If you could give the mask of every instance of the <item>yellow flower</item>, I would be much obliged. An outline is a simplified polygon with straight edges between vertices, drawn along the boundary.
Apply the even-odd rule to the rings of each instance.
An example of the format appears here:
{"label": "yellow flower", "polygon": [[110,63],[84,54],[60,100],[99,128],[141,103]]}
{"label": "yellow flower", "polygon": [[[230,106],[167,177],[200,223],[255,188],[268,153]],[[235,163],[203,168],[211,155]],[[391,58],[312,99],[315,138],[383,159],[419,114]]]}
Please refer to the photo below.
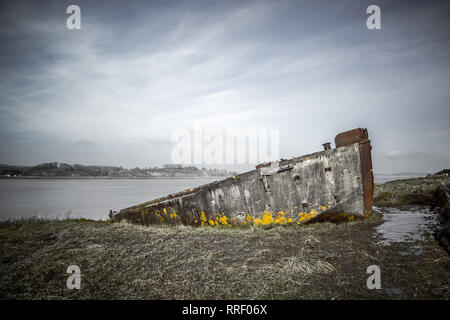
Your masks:
{"label": "yellow flower", "polygon": [[285,214],[283,211],[280,211],[278,214],[277,218],[275,219],[275,223],[284,223],[286,221]]}
{"label": "yellow flower", "polygon": [[223,225],[227,225],[228,223],[228,218],[225,216],[223,216],[219,218],[219,220]]}
{"label": "yellow flower", "polygon": [[265,225],[272,223],[273,219],[272,214],[271,212],[265,211],[262,219],[262,224]]}
{"label": "yellow flower", "polygon": [[200,220],[202,220],[202,222],[206,222],[207,221],[207,217],[206,219],[204,212],[202,210]]}
{"label": "yellow flower", "polygon": [[215,222],[211,219],[209,221],[210,225],[214,226]]}

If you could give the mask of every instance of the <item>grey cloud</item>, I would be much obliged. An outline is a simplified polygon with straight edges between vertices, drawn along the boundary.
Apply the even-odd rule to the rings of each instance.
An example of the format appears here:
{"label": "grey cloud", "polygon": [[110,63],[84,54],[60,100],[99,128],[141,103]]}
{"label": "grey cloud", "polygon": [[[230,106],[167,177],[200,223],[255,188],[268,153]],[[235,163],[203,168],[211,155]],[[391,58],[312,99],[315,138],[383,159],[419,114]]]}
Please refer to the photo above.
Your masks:
{"label": "grey cloud", "polygon": [[420,152],[408,152],[397,150],[393,150],[388,152],[385,156],[387,159],[394,160],[402,160],[400,161],[415,159],[426,159],[430,157],[430,153]]}
{"label": "grey cloud", "polygon": [[426,136],[436,138],[444,138],[450,136],[450,131],[448,130],[438,130],[436,131],[430,131],[425,133]]}
{"label": "grey cloud", "polygon": [[80,146],[83,147],[89,147],[87,148],[95,147],[96,144],[92,141],[83,139],[81,139],[79,140],[75,142],[74,141],[74,145]]}

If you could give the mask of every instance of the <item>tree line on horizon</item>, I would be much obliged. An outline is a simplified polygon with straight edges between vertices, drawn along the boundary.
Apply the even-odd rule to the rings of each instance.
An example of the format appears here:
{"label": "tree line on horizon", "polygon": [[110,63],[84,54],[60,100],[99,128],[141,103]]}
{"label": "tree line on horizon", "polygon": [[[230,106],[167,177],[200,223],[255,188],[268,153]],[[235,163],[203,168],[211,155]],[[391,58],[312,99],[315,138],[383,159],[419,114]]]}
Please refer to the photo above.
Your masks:
{"label": "tree line on horizon", "polygon": [[185,166],[169,164],[165,165],[161,168],[156,167],[140,168],[137,167],[129,169],[118,166],[108,166],[72,164],[54,162],[44,163],[33,166],[19,166],[0,164],[0,176],[7,177],[22,176],[59,177],[57,176],[66,177],[187,177],[230,176],[237,173],[224,170],[204,168],[200,169],[194,166]]}

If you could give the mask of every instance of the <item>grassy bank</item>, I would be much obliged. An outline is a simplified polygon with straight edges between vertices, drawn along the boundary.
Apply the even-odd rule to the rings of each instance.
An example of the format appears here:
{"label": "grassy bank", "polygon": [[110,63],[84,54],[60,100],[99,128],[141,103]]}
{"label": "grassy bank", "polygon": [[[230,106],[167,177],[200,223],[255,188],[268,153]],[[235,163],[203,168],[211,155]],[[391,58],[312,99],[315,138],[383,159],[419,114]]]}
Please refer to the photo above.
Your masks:
{"label": "grassy bank", "polygon": [[421,178],[417,178],[398,180],[387,182],[383,184],[375,184],[374,203],[377,206],[398,206],[414,204],[421,205],[428,205],[432,204],[433,194],[437,187],[443,184],[448,185],[450,184],[450,176],[445,174],[437,174]]}
{"label": "grassy bank", "polygon": [[[354,299],[450,298],[450,258],[432,238],[424,242],[381,246],[376,244],[377,236],[373,229],[382,222],[382,217],[377,213],[368,219],[339,224],[319,223],[301,226],[277,226],[267,229],[250,227],[244,228],[191,227],[183,226],[168,227],[160,226],[145,227],[123,223],[111,223],[80,220],[51,221],[31,220],[0,224],[0,299]],[[368,290],[366,286],[366,268],[374,263],[381,268],[382,290]],[[72,264],[80,266],[82,275],[81,290],[68,290],[66,268]]]}

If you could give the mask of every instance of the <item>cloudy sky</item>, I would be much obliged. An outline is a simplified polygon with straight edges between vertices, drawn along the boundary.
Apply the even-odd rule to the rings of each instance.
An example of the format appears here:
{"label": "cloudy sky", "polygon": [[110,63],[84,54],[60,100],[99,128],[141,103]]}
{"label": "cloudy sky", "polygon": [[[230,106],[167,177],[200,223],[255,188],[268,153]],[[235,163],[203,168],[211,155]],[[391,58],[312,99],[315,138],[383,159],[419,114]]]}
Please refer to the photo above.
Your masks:
{"label": "cloudy sky", "polygon": [[[48,161],[146,167],[169,163],[172,148],[171,135],[176,129],[192,129],[196,121],[200,121],[205,129],[280,129],[280,157],[287,158],[321,150],[321,143],[332,141],[338,132],[358,127],[367,127],[373,144],[374,171],[380,173],[405,172],[432,172],[450,166],[450,5],[443,1],[206,1],[4,1],[0,2],[0,163],[30,165]],[[81,7],[81,30],[68,30],[66,9],[72,3]],[[381,30],[368,30],[366,9],[372,3],[381,7]]]}

